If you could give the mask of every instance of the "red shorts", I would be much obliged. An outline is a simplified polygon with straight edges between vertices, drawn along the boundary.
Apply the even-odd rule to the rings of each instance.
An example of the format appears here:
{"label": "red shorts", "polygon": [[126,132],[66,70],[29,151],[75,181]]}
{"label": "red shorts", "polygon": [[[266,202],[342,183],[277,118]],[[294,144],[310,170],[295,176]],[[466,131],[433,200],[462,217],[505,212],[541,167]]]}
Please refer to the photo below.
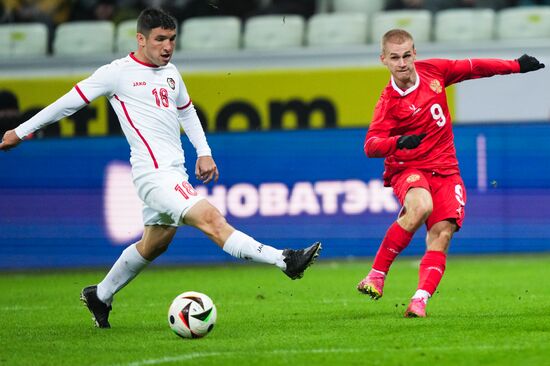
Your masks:
{"label": "red shorts", "polygon": [[427,218],[426,225],[428,230],[436,223],[449,219],[455,219],[459,228],[461,227],[465,216],[465,212],[464,207],[466,203],[466,190],[463,181],[459,174],[444,176],[416,169],[408,169],[391,177],[391,185],[402,206],[408,189],[421,187],[429,191],[432,197],[433,205],[433,209],[432,214]]}

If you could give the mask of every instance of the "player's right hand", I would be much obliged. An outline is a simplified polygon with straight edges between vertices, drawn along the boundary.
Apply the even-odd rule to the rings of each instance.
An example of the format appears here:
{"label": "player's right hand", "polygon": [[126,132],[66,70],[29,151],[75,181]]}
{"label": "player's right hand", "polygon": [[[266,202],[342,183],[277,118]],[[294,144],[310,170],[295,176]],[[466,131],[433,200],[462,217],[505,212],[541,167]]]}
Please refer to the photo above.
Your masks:
{"label": "player's right hand", "polygon": [[423,134],[417,135],[404,135],[398,138],[397,143],[397,148],[400,149],[413,149],[419,146],[422,140],[426,135],[424,132]]}
{"label": "player's right hand", "polygon": [[1,142],[0,143],[0,150],[7,151],[15,147],[22,141],[17,135],[14,130],[8,130],[4,135]]}
{"label": "player's right hand", "polygon": [[206,184],[213,180],[215,182],[217,182],[219,177],[219,172],[217,167],[212,157],[210,156],[202,156],[198,158],[196,163],[195,172],[196,178],[204,184]]}

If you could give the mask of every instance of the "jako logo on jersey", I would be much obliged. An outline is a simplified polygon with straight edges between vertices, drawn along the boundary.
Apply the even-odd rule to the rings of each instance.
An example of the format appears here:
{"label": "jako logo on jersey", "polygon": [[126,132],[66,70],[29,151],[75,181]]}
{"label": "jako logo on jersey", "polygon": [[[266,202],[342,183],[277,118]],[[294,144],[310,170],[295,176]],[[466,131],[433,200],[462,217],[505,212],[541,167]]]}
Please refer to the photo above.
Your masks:
{"label": "jako logo on jersey", "polygon": [[413,104],[412,103],[409,107],[410,110],[414,112],[412,114],[414,117],[414,115],[422,110],[422,108],[418,108]]}
{"label": "jako logo on jersey", "polygon": [[167,78],[167,82],[171,89],[174,90],[175,90],[175,83],[174,79],[170,78]]}
{"label": "jako logo on jersey", "polygon": [[134,87],[139,86],[146,86],[146,82],[144,81],[137,81],[139,82],[134,82],[133,85]]}
{"label": "jako logo on jersey", "polygon": [[438,94],[442,92],[442,87],[439,81],[440,80],[435,79],[430,82],[430,87],[434,92]]}

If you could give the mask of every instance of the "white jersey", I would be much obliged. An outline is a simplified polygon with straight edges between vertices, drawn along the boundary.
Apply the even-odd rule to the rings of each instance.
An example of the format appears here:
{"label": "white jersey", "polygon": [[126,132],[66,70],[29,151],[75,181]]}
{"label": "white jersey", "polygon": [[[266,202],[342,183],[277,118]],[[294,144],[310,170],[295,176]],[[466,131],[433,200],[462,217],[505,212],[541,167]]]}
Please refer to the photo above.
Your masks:
{"label": "white jersey", "polygon": [[16,129],[16,133],[21,138],[48,124],[73,113],[98,97],[107,96],[116,114],[132,151],[130,161],[133,168],[134,176],[164,168],[180,166],[185,162],[180,136],[180,123],[197,151],[198,156],[211,155],[203,130],[184,83],[176,67],[170,63],[165,66],[159,67],[141,62],[132,53],[126,57],[114,61],[97,69],[90,77],[77,83],[71,91]]}

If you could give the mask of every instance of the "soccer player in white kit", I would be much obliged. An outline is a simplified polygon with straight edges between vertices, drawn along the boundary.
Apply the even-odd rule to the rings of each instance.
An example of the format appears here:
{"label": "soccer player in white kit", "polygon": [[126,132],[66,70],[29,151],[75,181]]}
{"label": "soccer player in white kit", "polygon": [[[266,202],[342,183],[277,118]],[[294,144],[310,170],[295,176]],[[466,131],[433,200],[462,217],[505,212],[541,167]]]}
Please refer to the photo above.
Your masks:
{"label": "soccer player in white kit", "polygon": [[198,228],[226,252],[235,257],[277,266],[292,279],[302,278],[304,272],[316,259],[321,249],[320,242],[301,250],[286,249],[282,250],[260,243],[244,233],[233,228],[215,207],[197,193],[188,181],[188,176],[184,167],[184,156],[180,136],[181,126],[197,151],[195,176],[205,184],[218,179],[219,173],[201,125],[185,85],[175,66],[169,62],[175,48],[176,20],[160,9],[150,8],[144,10],[138,18],[137,33],[137,51],[101,67],[86,79],[79,82],[66,94],[15,129],[6,132],[0,144],[0,149],[6,151],[16,146],[28,135],[45,126],[74,113],[98,97],[106,95],[116,113],[130,147],[133,182],[143,203],[144,234],[140,240],[126,248],[105,277],[97,286],[89,286],[82,289],[81,298],[92,314],[96,325],[101,328],[110,328],[108,319],[114,295],[135,277],[146,266],[165,251],[175,235],[178,226],[187,225]]}

